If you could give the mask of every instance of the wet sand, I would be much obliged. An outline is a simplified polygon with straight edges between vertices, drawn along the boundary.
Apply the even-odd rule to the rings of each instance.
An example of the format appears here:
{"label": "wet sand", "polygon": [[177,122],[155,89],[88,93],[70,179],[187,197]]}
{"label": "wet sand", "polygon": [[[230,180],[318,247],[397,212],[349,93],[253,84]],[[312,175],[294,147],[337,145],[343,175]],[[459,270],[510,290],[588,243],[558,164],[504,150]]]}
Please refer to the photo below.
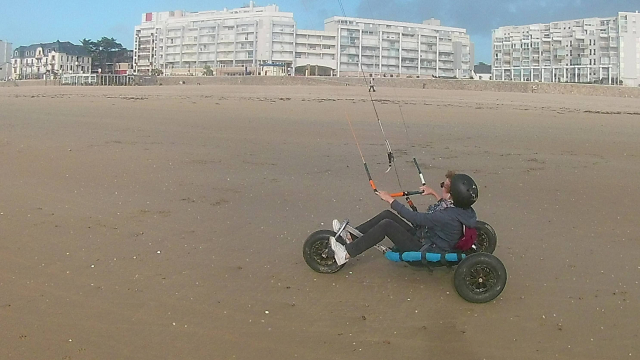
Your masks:
{"label": "wet sand", "polygon": [[[333,217],[358,223],[388,207],[372,193],[345,116],[350,117],[378,189],[400,190],[394,171],[386,174],[386,149],[365,87],[166,86],[143,88],[90,88],[44,87],[0,89],[0,359],[422,359],[433,356],[461,359],[634,359],[640,357],[637,320],[640,316],[638,209],[640,197],[636,182],[640,169],[640,104],[634,99],[377,88],[376,106],[395,154],[398,174],[404,190],[416,190],[420,183],[411,159],[417,157],[429,183],[436,187],[448,169],[471,173],[480,185],[480,199],[474,209],[499,233],[496,254],[506,265],[509,277],[505,291],[494,302],[478,305],[465,302],[453,289],[451,270],[439,269],[432,274],[388,261],[374,249],[349,262],[341,272],[331,275],[315,274],[302,260],[302,243],[313,230],[328,228]],[[417,207],[426,208],[430,200],[417,196]],[[408,132],[401,123],[401,108]]]}

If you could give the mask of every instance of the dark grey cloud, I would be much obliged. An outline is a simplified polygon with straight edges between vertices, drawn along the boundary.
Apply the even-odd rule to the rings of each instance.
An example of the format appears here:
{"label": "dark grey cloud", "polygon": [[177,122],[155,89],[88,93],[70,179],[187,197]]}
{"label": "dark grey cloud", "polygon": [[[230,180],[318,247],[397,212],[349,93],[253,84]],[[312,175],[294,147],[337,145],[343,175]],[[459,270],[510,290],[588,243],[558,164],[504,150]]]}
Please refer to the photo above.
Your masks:
{"label": "dark grey cloud", "polygon": [[502,26],[538,23],[546,23],[562,20],[568,20],[592,17],[601,17],[614,16],[620,11],[633,11],[640,10],[640,0],[466,0],[360,0],[356,16],[360,17],[421,23],[423,20],[434,17],[442,20],[443,25],[466,28],[470,35],[490,36],[492,29]]}

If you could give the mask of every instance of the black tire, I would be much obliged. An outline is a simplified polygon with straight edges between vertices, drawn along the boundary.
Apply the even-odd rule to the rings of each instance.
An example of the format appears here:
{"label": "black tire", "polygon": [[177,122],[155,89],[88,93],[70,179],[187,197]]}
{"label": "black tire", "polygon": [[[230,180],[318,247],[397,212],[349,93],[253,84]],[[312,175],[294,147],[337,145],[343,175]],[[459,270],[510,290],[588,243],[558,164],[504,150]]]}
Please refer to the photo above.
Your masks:
{"label": "black tire", "polygon": [[501,294],[506,284],[507,278],[507,273],[503,263],[498,258],[491,254],[485,253],[476,253],[467,257],[460,262],[454,274],[454,286],[459,295],[467,301],[474,303],[485,303],[493,300]]}
{"label": "black tire", "polygon": [[[335,237],[336,233],[329,230],[319,230],[309,235],[303,246],[303,257],[308,266],[313,270],[319,273],[323,273],[327,274],[334,273],[342,269],[344,265],[338,265],[335,260],[334,256],[329,244],[329,237]],[[344,243],[342,239],[338,237],[336,240],[344,245]]]}
{"label": "black tire", "polygon": [[475,247],[465,251],[465,255],[470,255],[476,253],[484,253],[493,254],[497,246],[497,236],[495,231],[488,223],[478,220],[475,228],[478,234],[478,237],[475,244]]}

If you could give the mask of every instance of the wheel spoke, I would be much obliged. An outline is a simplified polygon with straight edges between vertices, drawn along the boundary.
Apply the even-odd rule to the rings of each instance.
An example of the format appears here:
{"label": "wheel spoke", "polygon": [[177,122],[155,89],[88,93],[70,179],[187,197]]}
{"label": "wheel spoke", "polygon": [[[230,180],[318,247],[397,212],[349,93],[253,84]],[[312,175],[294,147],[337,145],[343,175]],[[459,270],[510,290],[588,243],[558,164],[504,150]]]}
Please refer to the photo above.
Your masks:
{"label": "wheel spoke", "polygon": [[486,266],[482,265],[477,265],[469,270],[469,274],[465,278],[468,287],[472,292],[477,293],[483,293],[487,291],[493,287],[497,282],[497,277],[493,270]]}
{"label": "wheel spoke", "polygon": [[325,266],[331,265],[335,260],[332,256],[329,256],[329,251],[328,241],[323,241],[315,243],[311,250],[311,254],[318,264]]}

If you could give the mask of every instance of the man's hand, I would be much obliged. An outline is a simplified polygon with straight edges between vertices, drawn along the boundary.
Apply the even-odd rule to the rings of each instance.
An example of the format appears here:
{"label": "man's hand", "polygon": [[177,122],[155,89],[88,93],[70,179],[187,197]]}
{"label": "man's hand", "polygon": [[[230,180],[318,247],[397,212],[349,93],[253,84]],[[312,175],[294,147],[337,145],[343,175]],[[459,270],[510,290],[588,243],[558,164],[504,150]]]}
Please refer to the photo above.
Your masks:
{"label": "man's hand", "polygon": [[436,191],[429,187],[425,185],[426,186],[421,186],[420,189],[421,190],[423,191],[422,195],[430,195],[434,196],[438,201],[440,198]]}
{"label": "man's hand", "polygon": [[391,204],[394,200],[393,196],[392,198],[389,193],[385,191],[379,191],[378,194],[382,200],[383,200]]}

